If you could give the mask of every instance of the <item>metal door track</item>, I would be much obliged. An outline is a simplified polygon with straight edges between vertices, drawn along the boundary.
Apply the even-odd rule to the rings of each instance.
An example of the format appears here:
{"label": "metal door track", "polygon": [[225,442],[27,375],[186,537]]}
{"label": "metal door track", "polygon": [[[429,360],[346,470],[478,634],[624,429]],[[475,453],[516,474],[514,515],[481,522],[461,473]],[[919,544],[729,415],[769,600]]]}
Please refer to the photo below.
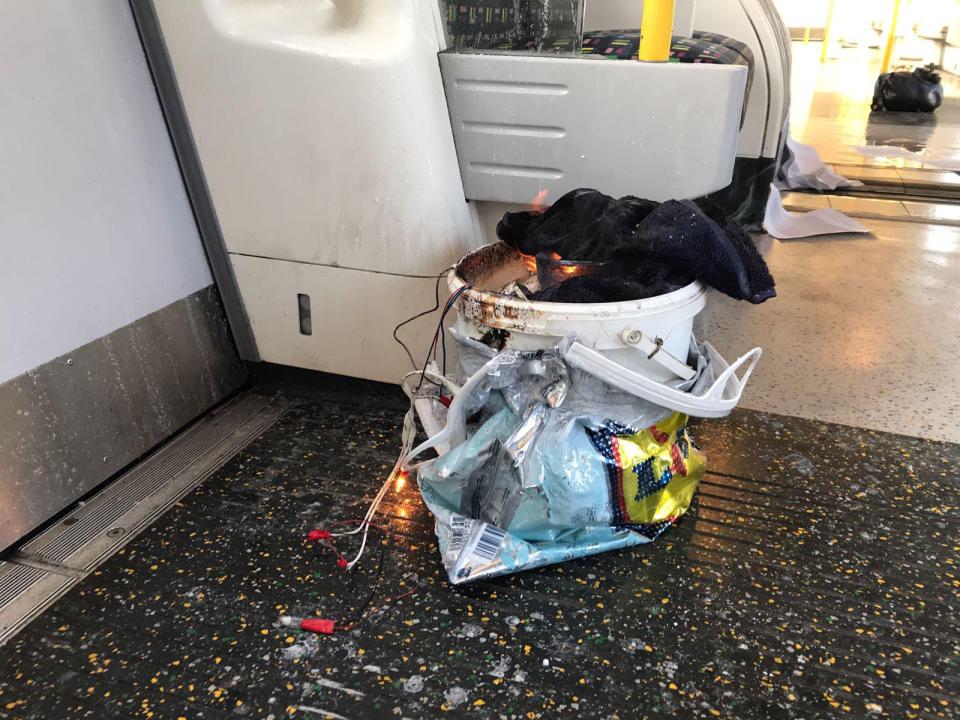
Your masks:
{"label": "metal door track", "polygon": [[274,423],[294,404],[289,401],[248,393],[210,413],[110,484],[73,512],[18,549],[8,560],[0,563],[0,645],[5,643],[82,579],[111,556]]}

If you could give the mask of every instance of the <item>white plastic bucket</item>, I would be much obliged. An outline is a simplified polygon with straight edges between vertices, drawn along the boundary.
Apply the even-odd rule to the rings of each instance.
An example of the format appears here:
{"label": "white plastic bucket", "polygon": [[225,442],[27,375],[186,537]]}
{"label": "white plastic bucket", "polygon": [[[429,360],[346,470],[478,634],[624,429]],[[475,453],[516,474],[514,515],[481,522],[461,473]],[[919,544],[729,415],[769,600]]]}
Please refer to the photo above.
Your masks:
{"label": "white plastic bucket", "polygon": [[[524,256],[500,242],[484,246],[462,258],[448,278],[450,290],[455,293],[466,285],[470,286],[458,299],[457,331],[500,349],[507,347],[523,350],[534,350],[553,346],[563,338],[574,335],[582,345],[599,352],[623,367],[659,381],[673,380],[679,376],[669,368],[686,364],[691,341],[694,317],[705,307],[705,287],[697,281],[671,293],[640,300],[591,304],[533,302],[500,294],[499,290],[512,281],[523,281],[532,273]],[[648,357],[653,349],[661,356],[653,360]]]}

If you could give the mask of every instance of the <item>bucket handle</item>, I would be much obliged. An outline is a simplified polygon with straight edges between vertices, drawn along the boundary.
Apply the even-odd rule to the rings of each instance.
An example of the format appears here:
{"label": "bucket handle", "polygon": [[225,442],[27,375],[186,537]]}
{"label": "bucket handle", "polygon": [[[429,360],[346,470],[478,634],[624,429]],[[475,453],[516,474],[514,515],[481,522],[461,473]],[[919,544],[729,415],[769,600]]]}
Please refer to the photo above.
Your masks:
{"label": "bucket handle", "polygon": [[[624,367],[578,342],[573,342],[566,351],[565,358],[570,364],[624,391],[654,403],[695,417],[716,418],[728,415],[738,404],[747,382],[762,353],[762,348],[756,347],[739,358],[722,372],[710,387],[698,395],[682,391],[651,379]],[[742,378],[735,373],[745,366]]]}
{"label": "bucket handle", "polygon": [[645,355],[647,359],[655,362],[672,374],[684,380],[690,380],[696,376],[697,371],[680,360],[663,348],[664,339],[658,336],[651,337],[639,330],[627,327],[620,334],[620,339],[627,347],[631,347]]}

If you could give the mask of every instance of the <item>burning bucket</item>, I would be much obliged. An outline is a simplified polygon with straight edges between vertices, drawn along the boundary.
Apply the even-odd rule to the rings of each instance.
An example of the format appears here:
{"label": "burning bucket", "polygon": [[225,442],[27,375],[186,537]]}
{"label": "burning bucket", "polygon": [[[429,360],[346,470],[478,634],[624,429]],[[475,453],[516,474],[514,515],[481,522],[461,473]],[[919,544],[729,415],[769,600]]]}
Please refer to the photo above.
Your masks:
{"label": "burning bucket", "polygon": [[[415,471],[422,497],[435,518],[441,558],[451,584],[458,584],[653,541],[684,514],[705,471],[705,459],[686,431],[688,416],[719,417],[732,411],[761,352],[757,347],[729,366],[708,343],[696,343],[692,336],[693,317],[705,306],[704,288],[698,281],[664,295],[635,301],[574,304],[532,301],[527,298],[537,287],[545,269],[504,244],[487,245],[464,257],[448,278],[459,312],[453,335],[460,342],[462,383],[454,388],[452,400],[422,396],[415,400],[429,437],[406,455],[400,466]],[[575,277],[584,268],[549,258],[549,271]],[[437,457],[415,462],[426,450],[436,450]]]}
{"label": "burning bucket", "polygon": [[697,280],[674,292],[639,300],[603,303],[560,303],[531,301],[517,295],[504,294],[503,289],[516,282],[525,287],[539,283],[544,276],[572,276],[596,273],[599,267],[580,268],[577,263],[550,258],[548,268],[538,267],[544,261],[523,255],[501,242],[484,246],[462,258],[448,278],[450,290],[456,292],[467,286],[457,301],[458,317],[456,328],[459,333],[498,349],[538,350],[554,346],[563,338],[575,335],[581,344],[604,355],[619,365],[658,381],[668,381],[684,375],[691,343],[694,317],[705,307],[705,287]]}

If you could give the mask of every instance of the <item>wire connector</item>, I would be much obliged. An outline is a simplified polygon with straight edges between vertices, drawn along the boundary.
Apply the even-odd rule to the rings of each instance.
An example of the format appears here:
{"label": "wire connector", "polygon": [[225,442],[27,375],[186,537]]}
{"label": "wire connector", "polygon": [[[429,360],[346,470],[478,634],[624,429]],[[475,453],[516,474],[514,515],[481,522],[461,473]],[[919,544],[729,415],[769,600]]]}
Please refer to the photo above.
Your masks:
{"label": "wire connector", "polygon": [[326,530],[318,529],[314,529],[308,532],[307,537],[309,541],[313,541],[328,540],[332,537],[330,532]]}
{"label": "wire connector", "polygon": [[321,618],[303,618],[287,616],[281,616],[279,619],[279,625],[283,627],[296,627],[304,631],[320,634],[333,634],[336,629],[335,621]]}
{"label": "wire connector", "polygon": [[334,633],[335,629],[335,621],[329,619],[315,618],[304,618],[300,624],[300,629],[309,632],[329,635]]}

